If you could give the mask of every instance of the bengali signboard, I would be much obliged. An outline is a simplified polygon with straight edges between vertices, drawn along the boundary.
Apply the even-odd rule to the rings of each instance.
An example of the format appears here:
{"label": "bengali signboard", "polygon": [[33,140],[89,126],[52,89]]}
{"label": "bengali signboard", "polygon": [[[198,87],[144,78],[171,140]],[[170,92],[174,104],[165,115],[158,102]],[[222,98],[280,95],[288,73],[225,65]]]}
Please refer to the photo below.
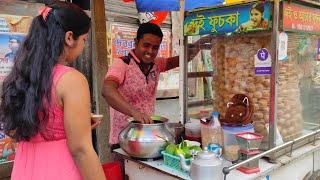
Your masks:
{"label": "bengali signboard", "polygon": [[[112,60],[127,55],[131,49],[134,49],[135,45],[134,39],[136,36],[136,34],[138,27],[128,26],[124,25],[112,24],[111,27],[112,35],[111,33],[112,55]],[[158,56],[163,57],[171,57],[171,33],[168,31],[162,30],[162,31],[164,35],[158,54]]]}
{"label": "bengali signboard", "polygon": [[309,7],[295,3],[291,2],[290,3],[285,1],[283,5],[283,29],[286,31],[294,31],[303,32],[316,33],[320,33],[320,9]]}
{"label": "bengali signboard", "polygon": [[210,34],[217,34],[234,32],[249,31],[255,31],[266,30],[270,29],[269,23],[270,19],[270,2],[255,2],[237,6],[232,6],[221,8],[206,10],[192,13],[185,18],[184,25],[184,35],[187,36],[199,35]]}

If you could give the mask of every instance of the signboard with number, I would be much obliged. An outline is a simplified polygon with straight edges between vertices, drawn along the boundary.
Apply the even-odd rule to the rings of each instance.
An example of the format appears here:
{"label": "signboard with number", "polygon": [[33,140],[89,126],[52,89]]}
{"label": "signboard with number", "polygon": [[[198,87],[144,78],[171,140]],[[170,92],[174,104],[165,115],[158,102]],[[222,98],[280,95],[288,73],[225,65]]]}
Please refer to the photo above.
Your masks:
{"label": "signboard with number", "polygon": [[283,29],[286,31],[304,32],[313,33],[320,33],[320,9],[318,9],[302,5],[293,2],[289,2],[291,3],[285,1],[283,4]]}

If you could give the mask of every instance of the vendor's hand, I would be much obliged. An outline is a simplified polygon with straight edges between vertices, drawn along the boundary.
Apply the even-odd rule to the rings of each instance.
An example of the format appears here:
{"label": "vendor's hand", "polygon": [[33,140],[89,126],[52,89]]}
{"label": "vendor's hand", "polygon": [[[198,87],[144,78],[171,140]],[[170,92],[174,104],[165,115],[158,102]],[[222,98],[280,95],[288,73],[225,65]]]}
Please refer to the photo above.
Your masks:
{"label": "vendor's hand", "polygon": [[134,113],[132,117],[133,117],[134,120],[140,122],[144,124],[152,124],[154,123],[150,116],[146,114],[138,112]]}

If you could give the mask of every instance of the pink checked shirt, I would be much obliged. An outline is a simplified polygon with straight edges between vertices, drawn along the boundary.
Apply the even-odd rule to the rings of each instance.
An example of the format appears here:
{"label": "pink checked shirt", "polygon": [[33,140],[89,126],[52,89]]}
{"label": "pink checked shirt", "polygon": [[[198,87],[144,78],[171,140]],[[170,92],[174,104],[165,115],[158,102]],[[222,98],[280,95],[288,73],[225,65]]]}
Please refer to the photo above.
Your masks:
{"label": "pink checked shirt", "polygon": [[[119,85],[118,91],[124,98],[128,102],[139,111],[150,115],[154,115],[155,109],[155,104],[157,89],[158,82],[160,73],[166,70],[166,58],[155,58],[155,64],[148,75],[146,80],[146,77],[140,69],[138,65],[134,60],[135,59],[140,64],[140,60],[134,54],[133,50],[131,50],[130,53],[134,59],[131,59],[128,65],[123,60],[119,58],[114,60],[113,64],[109,69],[106,77],[112,77],[117,79],[120,86]],[[119,144],[118,136],[123,129],[128,125],[127,119],[129,116],[110,108],[110,117],[111,129],[109,141],[110,144]]]}

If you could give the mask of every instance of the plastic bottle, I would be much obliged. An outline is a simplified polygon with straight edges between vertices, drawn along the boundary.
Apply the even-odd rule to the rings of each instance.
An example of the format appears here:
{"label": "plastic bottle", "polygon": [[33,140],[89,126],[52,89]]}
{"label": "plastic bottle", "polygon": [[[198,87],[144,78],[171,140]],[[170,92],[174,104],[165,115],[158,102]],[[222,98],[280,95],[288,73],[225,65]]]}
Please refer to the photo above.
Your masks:
{"label": "plastic bottle", "polygon": [[218,112],[212,112],[212,118],[210,122],[210,134],[211,138],[207,146],[209,151],[210,150],[215,152],[219,155],[221,155],[223,142],[223,131],[220,122],[218,118],[219,115]]}

